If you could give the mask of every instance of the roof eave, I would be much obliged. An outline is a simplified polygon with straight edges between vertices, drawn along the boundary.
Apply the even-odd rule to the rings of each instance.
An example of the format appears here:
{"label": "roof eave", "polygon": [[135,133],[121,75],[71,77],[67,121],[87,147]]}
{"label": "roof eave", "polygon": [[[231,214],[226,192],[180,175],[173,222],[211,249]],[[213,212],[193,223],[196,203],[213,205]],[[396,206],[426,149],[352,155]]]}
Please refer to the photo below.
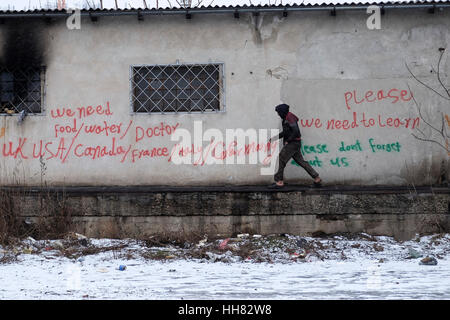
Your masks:
{"label": "roof eave", "polygon": [[[112,16],[157,15],[213,14],[242,13],[269,13],[290,12],[313,11],[338,11],[361,10],[365,10],[374,4],[352,4],[350,5],[313,5],[283,6],[268,6],[230,7],[213,7],[191,8],[146,9],[112,9],[80,10],[81,16],[91,17]],[[73,14],[73,10],[38,10],[33,11],[8,11],[0,12],[0,18],[59,18],[64,18]],[[375,4],[383,9],[431,9],[450,8],[450,3],[419,3],[397,4],[381,4]]]}

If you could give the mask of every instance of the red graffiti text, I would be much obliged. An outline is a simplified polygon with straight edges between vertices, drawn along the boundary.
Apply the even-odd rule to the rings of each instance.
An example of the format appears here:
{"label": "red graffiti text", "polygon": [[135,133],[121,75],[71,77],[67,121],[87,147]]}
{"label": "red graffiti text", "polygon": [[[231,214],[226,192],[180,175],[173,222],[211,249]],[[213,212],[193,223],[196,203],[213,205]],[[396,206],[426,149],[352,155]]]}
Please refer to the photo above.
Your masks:
{"label": "red graffiti text", "polygon": [[391,100],[391,103],[396,103],[399,101],[409,102],[413,97],[412,93],[407,90],[400,90],[393,88],[389,90],[379,90],[376,92],[369,90],[362,94],[357,92],[356,90],[345,92],[344,95],[345,103],[348,110],[351,110],[351,106],[366,102],[371,103],[378,101],[387,100]]}

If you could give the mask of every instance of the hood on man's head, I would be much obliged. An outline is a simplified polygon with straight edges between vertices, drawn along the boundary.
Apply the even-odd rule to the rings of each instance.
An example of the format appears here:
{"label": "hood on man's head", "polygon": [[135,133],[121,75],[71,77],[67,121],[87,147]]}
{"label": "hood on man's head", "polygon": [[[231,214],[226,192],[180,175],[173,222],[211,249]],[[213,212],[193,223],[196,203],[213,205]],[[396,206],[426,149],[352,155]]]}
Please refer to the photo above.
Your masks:
{"label": "hood on man's head", "polygon": [[276,106],[275,110],[282,119],[285,119],[287,114],[289,113],[289,105],[285,104],[281,104]]}

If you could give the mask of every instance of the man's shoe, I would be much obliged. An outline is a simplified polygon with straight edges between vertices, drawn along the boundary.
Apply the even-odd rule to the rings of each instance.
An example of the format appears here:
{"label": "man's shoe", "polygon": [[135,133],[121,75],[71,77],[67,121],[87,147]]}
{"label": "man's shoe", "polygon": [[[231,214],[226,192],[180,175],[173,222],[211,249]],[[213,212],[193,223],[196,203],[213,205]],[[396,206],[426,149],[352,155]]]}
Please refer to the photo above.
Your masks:
{"label": "man's shoe", "polygon": [[270,189],[280,189],[284,187],[284,185],[279,185],[275,183],[272,184],[267,187]]}
{"label": "man's shoe", "polygon": [[320,182],[313,182],[313,186],[314,188],[318,188],[322,187],[322,180],[318,181]]}

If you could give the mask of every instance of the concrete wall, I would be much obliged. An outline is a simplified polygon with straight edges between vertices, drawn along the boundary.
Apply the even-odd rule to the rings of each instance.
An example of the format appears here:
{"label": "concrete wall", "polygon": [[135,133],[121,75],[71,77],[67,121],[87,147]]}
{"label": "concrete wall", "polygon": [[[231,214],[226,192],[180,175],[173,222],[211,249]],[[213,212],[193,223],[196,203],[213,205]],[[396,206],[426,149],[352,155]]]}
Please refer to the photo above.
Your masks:
{"label": "concrete wall", "polygon": [[75,231],[93,237],[145,237],[157,234],[173,235],[206,234],[232,236],[240,233],[263,234],[285,233],[303,235],[311,235],[315,233],[351,233],[364,232],[375,235],[388,235],[403,240],[412,238],[416,234],[448,232],[450,228],[450,201],[448,188],[410,187],[383,188],[367,187],[347,187],[336,190],[332,187],[317,189],[302,187],[289,187],[279,192],[259,186],[243,187],[239,186],[221,187],[175,187],[167,188],[150,187],[78,187],[41,189],[37,188],[22,188],[0,189],[8,203],[17,217],[25,220],[25,228],[42,228],[45,221],[54,232]]}
{"label": "concrete wall", "polygon": [[[136,17],[103,17],[94,23],[82,18],[81,30],[68,30],[64,21],[60,20],[49,24],[34,21],[35,36],[42,48],[43,62],[47,66],[44,115],[28,117],[19,125],[16,116],[0,116],[0,184],[39,185],[44,182],[50,185],[194,185],[271,183],[271,175],[261,175],[262,164],[191,164],[175,165],[168,156],[132,158],[133,151],[167,147],[169,155],[179,150],[168,135],[137,140],[136,128],[152,128],[164,124],[193,132],[195,121],[202,121],[203,132],[214,127],[224,134],[226,129],[269,129],[282,127],[273,106],[282,102],[289,104],[292,111],[303,120],[300,126],[305,147],[305,155],[328,184],[348,184],[427,185],[441,182],[449,177],[450,162],[447,151],[436,143],[416,140],[413,135],[421,136],[420,130],[429,138],[445,146],[447,141],[424,122],[448,129],[448,122],[442,123],[442,115],[449,115],[449,102],[417,83],[410,75],[404,63],[423,81],[445,94],[435,76],[440,47],[445,48],[449,42],[450,15],[448,10],[431,15],[423,10],[388,10],[382,17],[381,30],[369,30],[366,26],[367,15],[363,12],[344,12],[333,18],[326,12],[294,13],[285,18],[270,14],[255,17],[241,15],[240,20],[228,15],[194,15],[192,20],[173,16],[148,17],[139,22]],[[224,62],[226,111],[220,113],[198,114],[132,115],[130,103],[130,65],[145,64],[172,64],[177,61],[184,63]],[[113,115],[93,115],[76,119],[76,133],[56,133],[55,129],[66,126],[74,126],[74,117],[52,117],[52,112],[108,104]],[[120,146],[127,154],[108,155],[96,159],[80,155],[87,147],[103,146],[110,150],[114,140],[116,153]],[[80,126],[121,124],[121,132],[114,134],[87,134]],[[298,183],[310,181],[305,171],[290,163],[285,171],[287,182]],[[448,88],[449,59],[445,52],[441,65],[441,77]],[[8,20],[0,29],[0,40],[5,43],[12,22]],[[348,120],[349,129],[332,128],[332,120]],[[424,119],[420,119],[411,93],[422,108]],[[355,150],[340,151],[342,146],[356,145]],[[32,23],[20,21],[22,27]],[[209,143],[203,143],[206,152]]]}

